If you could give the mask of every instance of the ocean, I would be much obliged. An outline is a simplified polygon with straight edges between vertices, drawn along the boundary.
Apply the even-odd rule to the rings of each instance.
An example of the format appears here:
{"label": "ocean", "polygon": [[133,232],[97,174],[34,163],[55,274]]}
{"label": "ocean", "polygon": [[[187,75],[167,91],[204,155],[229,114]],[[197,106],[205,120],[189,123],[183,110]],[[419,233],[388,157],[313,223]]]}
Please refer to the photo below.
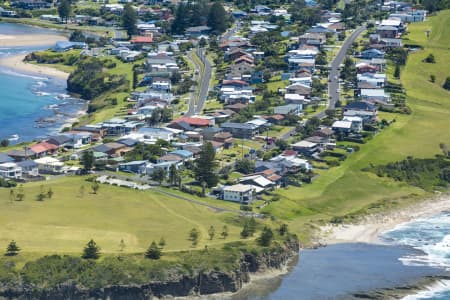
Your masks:
{"label": "ocean", "polygon": [[[36,140],[58,132],[60,128],[68,118],[74,117],[79,110],[83,108],[84,102],[78,99],[70,97],[66,91],[66,84],[65,80],[47,77],[44,75],[27,74],[23,72],[13,70],[0,65],[0,140],[6,139],[10,139],[11,143],[16,143]],[[0,34],[20,36],[26,34],[50,34],[55,33],[55,31],[37,28],[18,24],[0,23]],[[8,47],[0,48],[0,58],[27,53],[34,51],[48,49],[51,45],[42,45],[44,46],[24,47]],[[14,139],[12,135],[17,135],[19,139]]]}
{"label": "ocean", "polygon": [[[351,295],[380,289],[391,288],[413,285],[422,278],[428,276],[450,275],[450,212],[445,212],[432,217],[420,219],[400,225],[382,235],[385,245],[354,243],[330,245],[322,248],[301,250],[298,261],[289,273],[274,279],[260,280],[244,289],[230,299],[235,300],[267,300],[290,299],[305,300],[354,299]],[[441,280],[414,295],[407,296],[402,300],[450,300],[450,281]]]}
{"label": "ocean", "polygon": [[[448,276],[450,274],[450,210],[431,217],[419,219],[412,222],[399,225],[392,230],[387,232],[382,236],[387,243],[398,245],[405,245],[421,251],[419,255],[405,255],[400,258],[403,264],[409,266],[427,266],[445,270]],[[405,297],[404,300],[418,300],[422,299],[435,300],[446,300],[450,299],[450,280],[443,280],[428,287],[429,288],[416,294]]]}

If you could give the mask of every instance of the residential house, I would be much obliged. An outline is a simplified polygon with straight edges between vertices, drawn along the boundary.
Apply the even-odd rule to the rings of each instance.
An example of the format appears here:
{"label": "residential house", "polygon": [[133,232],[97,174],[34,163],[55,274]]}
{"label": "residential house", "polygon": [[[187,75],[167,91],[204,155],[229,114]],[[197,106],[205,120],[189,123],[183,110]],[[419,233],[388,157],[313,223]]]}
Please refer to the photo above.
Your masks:
{"label": "residential house", "polygon": [[236,138],[246,138],[250,139],[254,137],[255,133],[256,135],[258,131],[258,126],[253,124],[243,123],[226,122],[226,123],[221,124],[221,128],[225,131],[230,133]]}
{"label": "residential house", "polygon": [[130,40],[130,43],[134,46],[140,48],[144,46],[148,46],[152,44],[153,42],[153,34],[151,33],[147,34],[149,35],[143,36],[137,36]]}
{"label": "residential house", "polygon": [[363,59],[383,58],[384,58],[385,53],[382,51],[375,49],[370,49],[362,51],[360,57]]}
{"label": "residential house", "polygon": [[11,157],[3,153],[0,153],[0,164],[10,162],[14,162],[14,158]]}
{"label": "residential house", "polygon": [[318,144],[303,140],[292,145],[292,149],[302,154],[307,157],[311,157],[315,154],[320,152],[321,150]]}
{"label": "residential house", "polygon": [[74,49],[85,49],[87,48],[87,44],[83,42],[78,42],[62,41],[58,41],[52,49],[56,52],[63,52],[68,51]]}
{"label": "residential house", "polygon": [[162,91],[169,92],[171,89],[171,82],[169,78],[155,77],[152,80],[152,89]]}
{"label": "residential house", "polygon": [[387,82],[387,78],[385,74],[373,73],[365,73],[363,74],[357,74],[357,82],[360,83],[368,83],[378,88],[383,88]]}
{"label": "residential house", "polygon": [[350,103],[343,108],[343,113],[344,117],[354,117],[352,116],[360,117],[363,119],[363,123],[372,123],[376,121],[377,119],[377,107],[374,105],[370,103],[361,101],[356,101]]}
{"label": "residential house", "polygon": [[138,173],[145,174],[150,176],[156,171],[154,170],[163,169],[167,175],[168,176],[170,171],[170,167],[174,164],[176,169],[179,169],[182,164],[182,163],[181,159],[177,161],[168,161],[154,164],[154,163],[147,162],[145,165],[140,168],[140,172]]}
{"label": "residential house", "polygon": [[7,156],[11,157],[16,161],[21,161],[36,157],[36,155],[32,150],[25,147],[24,149],[18,149],[10,150],[5,153]]}
{"label": "residential house", "polygon": [[92,148],[92,151],[97,152],[105,153],[109,156],[122,156],[127,152],[131,150],[123,144],[121,143],[114,142],[110,142],[104,144],[98,145]]}
{"label": "residential house", "polygon": [[206,140],[213,140],[215,135],[223,132],[223,129],[219,127],[207,127],[202,130],[203,139]]}
{"label": "residential house", "polygon": [[255,187],[254,187],[250,185],[239,184],[235,184],[237,185],[227,186],[223,187],[222,192],[221,198],[224,200],[236,202],[243,204],[248,204],[252,202],[254,197],[255,191]]}
{"label": "residential house", "polygon": [[212,28],[207,26],[197,26],[193,27],[188,27],[185,31],[186,35],[190,36],[191,37],[198,37],[204,35],[208,35],[211,31]]}
{"label": "residential house", "polygon": [[398,28],[393,26],[378,26],[376,29],[376,34],[377,34],[382,38],[396,38],[398,34]]}
{"label": "residential house", "polygon": [[205,128],[214,125],[214,121],[210,119],[198,117],[189,117],[185,116],[172,121],[168,126],[168,127],[178,129],[185,130],[185,126],[180,126],[182,122],[183,123],[187,124],[192,128]]}
{"label": "residential house", "polygon": [[170,130],[166,128],[159,128],[145,127],[141,127],[137,132],[137,133],[142,135],[141,139],[148,140],[154,140],[152,141],[160,140],[164,140],[169,142],[173,140],[176,134],[175,134],[173,130]]}
{"label": "residential house", "polygon": [[361,99],[368,102],[373,103],[385,104],[389,102],[390,102],[390,94],[386,93],[384,89],[361,89],[360,92]]}
{"label": "residential house", "polygon": [[265,190],[266,189],[270,188],[275,186],[275,183],[261,175],[249,175],[251,176],[246,176],[242,177],[239,179],[239,183],[259,187]]}
{"label": "residential house", "polygon": [[230,70],[229,74],[234,77],[237,76],[241,76],[244,74],[252,74],[254,71],[255,65],[246,61],[241,61],[241,62],[234,64],[230,66]]}
{"label": "residential house", "polygon": [[336,121],[332,124],[332,128],[335,132],[348,134],[352,132],[357,133],[361,132],[363,124],[362,123],[362,118],[358,117],[344,117],[343,120],[337,121]]}
{"label": "residential house", "polygon": [[378,71],[377,68],[377,67],[367,63],[359,63],[355,65],[358,74],[371,73],[375,73]]}
{"label": "residential house", "polygon": [[55,145],[47,142],[40,142],[29,147],[29,149],[33,151],[36,155],[36,157],[40,157],[53,154],[54,153],[58,150],[58,146]]}
{"label": "residential house", "polygon": [[286,105],[278,106],[274,107],[274,114],[285,115],[293,114],[294,115],[298,115],[301,113],[302,109],[302,104],[288,104]]}
{"label": "residential house", "polygon": [[52,144],[58,147],[58,148],[62,148],[64,147],[71,142],[71,137],[68,135],[62,134],[60,135],[56,135],[48,137],[46,141],[47,143]]}
{"label": "residential house", "polygon": [[39,173],[54,174],[58,174],[63,172],[64,170],[64,163],[55,158],[46,156],[48,157],[44,157],[34,160],[37,165],[38,165]]}
{"label": "residential house", "polygon": [[297,94],[305,97],[309,97],[311,93],[311,87],[303,85],[304,84],[298,83],[294,83],[296,84],[292,84],[286,87],[286,93],[291,94]]}
{"label": "residential house", "polygon": [[130,161],[132,162],[120,163],[118,166],[118,170],[123,172],[134,173],[139,173],[142,167],[146,165],[149,162],[145,161]]}
{"label": "residential house", "polygon": [[39,170],[38,165],[35,161],[31,160],[25,160],[23,161],[15,163],[22,169],[22,174],[25,178],[25,176],[30,177],[35,177],[39,176]]}
{"label": "residential house", "polygon": [[21,179],[22,177],[22,168],[15,163],[13,162],[8,162],[0,164],[0,177],[4,178],[13,179]]}

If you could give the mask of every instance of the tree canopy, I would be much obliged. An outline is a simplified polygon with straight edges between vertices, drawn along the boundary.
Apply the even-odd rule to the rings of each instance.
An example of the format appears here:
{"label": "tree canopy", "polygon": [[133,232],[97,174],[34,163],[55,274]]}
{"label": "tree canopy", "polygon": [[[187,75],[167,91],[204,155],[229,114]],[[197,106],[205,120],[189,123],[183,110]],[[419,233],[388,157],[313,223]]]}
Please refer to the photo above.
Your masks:
{"label": "tree canopy", "polygon": [[208,142],[202,145],[202,151],[199,157],[195,161],[195,165],[194,169],[195,177],[200,183],[205,182],[208,187],[214,187],[218,182],[218,177],[216,173],[217,163],[215,159],[215,151],[212,144]]}
{"label": "tree canopy", "polygon": [[137,25],[136,27],[137,19],[137,15],[135,10],[131,4],[127,3],[124,8],[124,10],[122,16],[122,25],[126,31],[129,38],[133,37],[131,36],[137,33]]}

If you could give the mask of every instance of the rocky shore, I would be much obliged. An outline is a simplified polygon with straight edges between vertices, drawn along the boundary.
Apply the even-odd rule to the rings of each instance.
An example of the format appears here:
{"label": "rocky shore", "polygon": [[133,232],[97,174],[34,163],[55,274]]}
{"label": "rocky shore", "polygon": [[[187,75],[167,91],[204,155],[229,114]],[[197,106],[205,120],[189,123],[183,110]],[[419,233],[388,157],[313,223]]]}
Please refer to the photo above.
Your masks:
{"label": "rocky shore", "polygon": [[191,275],[176,275],[165,281],[158,281],[137,285],[112,285],[94,289],[90,289],[73,282],[68,282],[52,287],[42,287],[28,285],[16,286],[8,286],[0,284],[0,300],[7,299],[29,300],[33,299],[46,300],[64,300],[68,299],[75,300],[87,299],[94,300],[100,299],[121,300],[139,300],[170,297],[195,297],[220,293],[234,293],[238,291],[246,284],[250,282],[252,274],[282,269],[287,265],[290,260],[298,255],[299,245],[298,241],[291,240],[281,246],[259,253],[242,253],[238,268],[229,272],[225,272],[218,270],[198,271]]}

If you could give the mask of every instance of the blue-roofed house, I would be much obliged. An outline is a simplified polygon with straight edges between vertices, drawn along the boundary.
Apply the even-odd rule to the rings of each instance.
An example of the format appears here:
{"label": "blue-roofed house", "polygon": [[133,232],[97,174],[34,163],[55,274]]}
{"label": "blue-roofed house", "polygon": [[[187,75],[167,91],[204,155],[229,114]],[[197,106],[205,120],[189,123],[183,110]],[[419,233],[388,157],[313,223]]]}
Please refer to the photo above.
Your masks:
{"label": "blue-roofed house", "polygon": [[382,51],[375,49],[367,49],[369,50],[362,51],[360,57],[364,59],[380,58],[384,58],[385,53]]}
{"label": "blue-roofed house", "polygon": [[53,51],[58,52],[63,52],[68,51],[74,49],[85,49],[87,48],[87,44],[83,42],[78,42],[62,41],[58,41],[53,48]]}
{"label": "blue-roofed house", "polygon": [[170,152],[170,154],[175,155],[176,155],[182,158],[183,161],[188,160],[193,158],[193,153],[187,150],[177,150]]}

